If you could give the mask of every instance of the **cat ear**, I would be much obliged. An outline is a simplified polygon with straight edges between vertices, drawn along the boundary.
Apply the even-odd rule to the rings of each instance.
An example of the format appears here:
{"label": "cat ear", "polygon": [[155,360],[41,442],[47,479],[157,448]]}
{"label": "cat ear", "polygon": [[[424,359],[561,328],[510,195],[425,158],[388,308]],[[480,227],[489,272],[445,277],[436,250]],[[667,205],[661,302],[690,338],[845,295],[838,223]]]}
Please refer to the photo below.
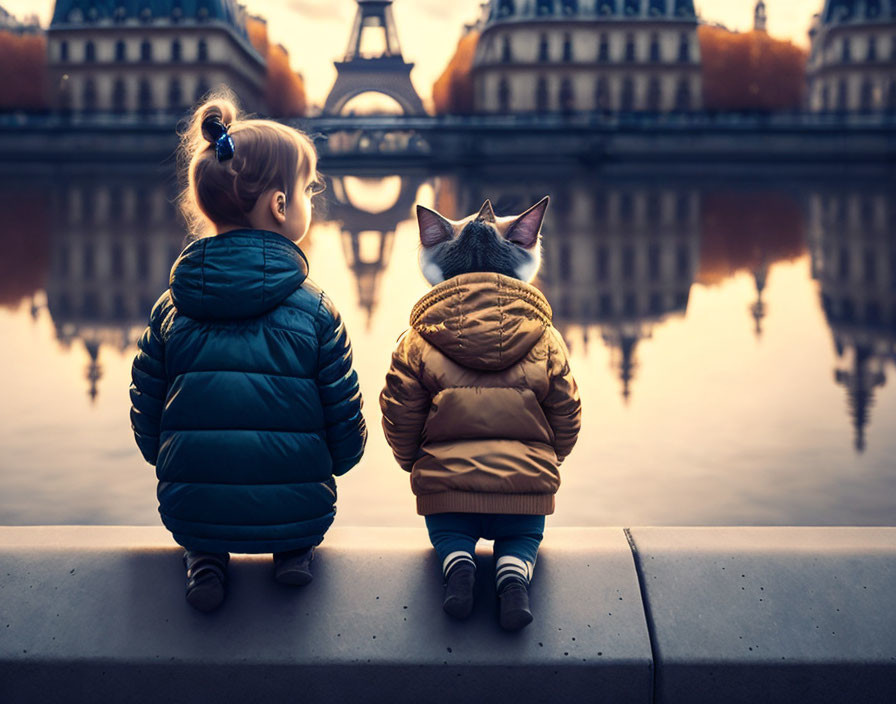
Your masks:
{"label": "cat ear", "polygon": [[430,247],[439,244],[452,238],[454,233],[453,229],[450,223],[438,213],[430,209],[418,204],[417,207],[417,216],[420,234],[421,244],[425,247]]}
{"label": "cat ear", "polygon": [[486,199],[475,219],[475,220],[480,221],[495,223],[496,219],[490,200]]}
{"label": "cat ear", "polygon": [[549,195],[518,216],[505,233],[505,238],[526,249],[530,249],[536,245],[549,200]]}

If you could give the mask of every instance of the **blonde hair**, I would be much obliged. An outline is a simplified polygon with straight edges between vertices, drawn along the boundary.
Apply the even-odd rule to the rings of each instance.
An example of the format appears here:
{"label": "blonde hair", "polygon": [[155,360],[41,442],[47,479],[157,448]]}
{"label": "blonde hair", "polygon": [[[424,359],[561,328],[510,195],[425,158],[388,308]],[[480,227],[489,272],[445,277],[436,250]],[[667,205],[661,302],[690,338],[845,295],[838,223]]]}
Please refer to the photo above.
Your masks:
{"label": "blonde hair", "polygon": [[[199,237],[214,234],[214,224],[250,227],[248,216],[262,194],[271,189],[282,190],[290,200],[296,185],[320,180],[316,171],[317,155],[312,139],[300,131],[270,120],[247,118],[240,113],[235,96],[229,89],[222,89],[209,96],[195,111],[186,129],[181,135],[180,159],[182,172],[186,173],[186,182],[178,201],[192,236]],[[215,117],[224,125],[234,144],[234,157],[223,161],[217,160],[214,136],[204,124]]]}

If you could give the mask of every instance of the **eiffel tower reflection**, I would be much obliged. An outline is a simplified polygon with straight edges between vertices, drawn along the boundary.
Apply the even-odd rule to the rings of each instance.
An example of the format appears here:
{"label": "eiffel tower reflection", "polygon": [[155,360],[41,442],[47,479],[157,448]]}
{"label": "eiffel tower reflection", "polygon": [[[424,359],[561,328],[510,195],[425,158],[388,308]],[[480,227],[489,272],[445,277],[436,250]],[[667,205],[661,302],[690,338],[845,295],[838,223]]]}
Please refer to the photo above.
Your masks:
{"label": "eiffel tower reflection", "polygon": [[[340,226],[345,259],[356,280],[359,306],[366,312],[368,329],[378,305],[382,277],[390,262],[395,231],[399,223],[413,217],[412,209],[423,178],[407,175],[395,175],[366,180],[346,175],[330,175],[326,192],[329,196],[327,218]],[[366,187],[371,189],[362,200],[371,202],[360,203],[357,191]],[[385,207],[379,207],[385,199]]]}

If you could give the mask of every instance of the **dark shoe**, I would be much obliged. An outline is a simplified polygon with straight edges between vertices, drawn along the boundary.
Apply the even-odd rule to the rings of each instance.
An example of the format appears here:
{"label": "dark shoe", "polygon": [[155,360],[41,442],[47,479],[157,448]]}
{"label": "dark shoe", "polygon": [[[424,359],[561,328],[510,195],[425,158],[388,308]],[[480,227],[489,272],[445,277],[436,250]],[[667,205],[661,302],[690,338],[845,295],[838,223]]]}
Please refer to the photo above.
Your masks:
{"label": "dark shoe", "polygon": [[229,561],[229,555],[186,551],[183,559],[187,572],[186,599],[191,606],[203,612],[209,612],[219,607],[225,597],[226,568]]}
{"label": "dark shoe", "polygon": [[443,603],[444,612],[457,619],[465,619],[470,615],[473,605],[473,589],[475,581],[475,566],[467,561],[458,565],[450,572],[446,582]]}
{"label": "dark shoe", "polygon": [[520,630],[532,622],[533,618],[529,605],[529,597],[526,585],[516,579],[506,581],[498,595],[500,605],[499,622],[501,627],[510,631]]}
{"label": "dark shoe", "polygon": [[306,549],[274,554],[274,578],[278,583],[296,586],[302,586],[311,582],[313,578],[310,567],[313,557],[314,548],[310,547]]}

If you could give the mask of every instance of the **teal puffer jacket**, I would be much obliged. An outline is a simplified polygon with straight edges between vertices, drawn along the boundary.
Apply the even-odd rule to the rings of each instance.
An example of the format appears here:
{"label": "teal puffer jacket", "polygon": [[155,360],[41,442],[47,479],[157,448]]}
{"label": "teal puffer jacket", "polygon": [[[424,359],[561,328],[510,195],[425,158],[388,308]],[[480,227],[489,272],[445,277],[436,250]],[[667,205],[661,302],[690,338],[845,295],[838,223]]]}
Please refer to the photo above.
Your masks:
{"label": "teal puffer jacket", "polygon": [[250,553],[285,551],[319,544],[335,515],[336,489],[334,477],[345,473],[361,459],[367,436],[357,375],[353,369],[350,341],[341,317],[323,291],[308,279],[308,262],[299,248],[283,236],[269,231],[237,230],[193,242],[183,251],[172,269],[170,287],[155,305],[132,367],[131,418],[136,440],[145,459],[156,466],[160,518],[179,544],[190,550]]}

